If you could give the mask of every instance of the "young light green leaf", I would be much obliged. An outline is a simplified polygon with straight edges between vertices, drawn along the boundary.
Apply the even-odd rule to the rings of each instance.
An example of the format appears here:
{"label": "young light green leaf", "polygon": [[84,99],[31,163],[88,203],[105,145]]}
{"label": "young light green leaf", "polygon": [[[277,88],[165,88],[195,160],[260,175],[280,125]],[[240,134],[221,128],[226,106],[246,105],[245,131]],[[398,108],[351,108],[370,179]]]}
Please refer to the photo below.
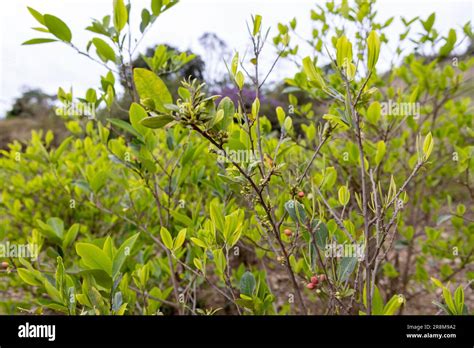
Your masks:
{"label": "young light green leaf", "polygon": [[193,237],[190,238],[193,243],[200,247],[205,248],[203,249],[207,248],[206,244],[201,240],[197,238]]}
{"label": "young light green leaf", "polygon": [[173,246],[173,250],[177,250],[182,246],[184,242],[186,237],[187,230],[188,229],[184,228],[178,234],[174,242]]}
{"label": "young light green leaf", "polygon": [[345,35],[343,35],[337,40],[336,45],[336,59],[338,67],[342,68],[344,66],[352,62],[352,45]]}
{"label": "young light green leaf", "polygon": [[443,286],[442,292],[443,290],[443,296],[446,304],[449,310],[454,314],[456,313],[456,307],[454,304],[451,293],[448,288],[444,287]]}
{"label": "young light green leaf", "polygon": [[40,24],[45,25],[45,23],[43,15],[34,9],[30,7],[27,7],[27,8],[30,13]]}
{"label": "young light green leaf", "polygon": [[61,239],[63,238],[64,228],[64,223],[61,219],[56,217],[52,217],[47,220],[47,223],[51,228],[55,235]]}
{"label": "young light green leaf", "polygon": [[283,128],[286,133],[290,132],[292,130],[293,126],[292,118],[288,116],[284,119]]}
{"label": "young light green leaf", "polygon": [[342,206],[346,206],[348,203],[350,199],[350,192],[347,187],[347,186],[343,185],[345,186],[341,186],[338,191],[338,196],[339,202]]}
{"label": "young light green leaf", "polygon": [[308,56],[303,59],[303,67],[305,74],[310,81],[315,83],[319,88],[325,88],[326,86],[324,81],[320,74],[317,71],[313,63],[313,62],[309,56]]}
{"label": "young light green leaf", "polygon": [[47,14],[43,15],[45,27],[46,26],[52,34],[62,41],[69,42],[71,42],[72,36],[72,34],[69,28],[62,20],[55,16]]}
{"label": "young light green leaf", "polygon": [[454,303],[456,310],[457,314],[460,315],[463,313],[464,303],[464,290],[462,286],[461,285],[455,290],[454,297]]}
{"label": "young light green leaf", "polygon": [[24,268],[18,268],[17,271],[19,277],[26,283],[33,286],[40,286],[42,285],[42,281],[38,280],[34,273],[31,271]]}
{"label": "young light green leaf", "polygon": [[96,48],[96,52],[99,57],[103,62],[107,62],[110,61],[115,62],[116,58],[115,52],[111,46],[103,40],[99,38],[94,38],[93,37],[92,42]]}
{"label": "young light green leaf", "polygon": [[236,76],[237,71],[239,62],[239,54],[237,51],[233,57],[231,65],[231,70],[232,76]]}
{"label": "young light green leaf", "polygon": [[429,157],[433,149],[434,143],[434,141],[431,132],[429,132],[425,138],[423,145],[423,150],[424,158],[425,162]]}
{"label": "young light green leaf", "polygon": [[377,144],[377,148],[375,157],[375,161],[376,165],[379,165],[384,157],[386,152],[386,145],[384,141],[382,140],[380,140]]}
{"label": "young light green leaf", "polygon": [[130,255],[134,245],[139,236],[140,233],[136,233],[125,241],[120,247],[117,251],[115,255],[113,260],[112,271],[112,276],[115,280],[116,277],[119,273],[127,257]]}
{"label": "young light green leaf", "polygon": [[383,313],[385,315],[394,315],[396,311],[400,308],[403,303],[404,305],[405,299],[400,295],[393,295],[393,296],[387,303],[384,308]]}
{"label": "young light green leaf", "polygon": [[168,89],[164,83],[156,74],[151,71],[147,69],[140,68],[136,68],[134,71],[134,80],[136,87],[138,93],[141,99],[150,98],[154,103],[154,105],[158,111],[165,113],[167,111],[164,105],[172,103],[172,97]]}
{"label": "young light green leaf", "polygon": [[238,71],[235,77],[235,79],[237,86],[241,91],[244,85],[244,81],[245,79],[243,73],[240,71]]}
{"label": "young light green leaf", "polygon": [[160,231],[161,240],[166,247],[171,250],[173,249],[173,240],[171,235],[169,231],[164,227],[162,227]]}
{"label": "young light green leaf", "polygon": [[85,266],[91,269],[97,269],[105,271],[108,275],[112,275],[112,261],[105,252],[95,245],[90,243],[76,243],[76,252],[81,258]]}
{"label": "young light green leaf", "polygon": [[31,45],[47,43],[53,42],[57,42],[59,40],[47,38],[36,38],[34,39],[33,39],[23,42],[22,45]]}
{"label": "young light green leaf", "polygon": [[203,272],[203,267],[202,262],[199,258],[195,258],[194,257],[193,262],[196,268],[202,272]]}
{"label": "young light green leaf", "polygon": [[211,220],[219,231],[224,232],[225,226],[225,221],[224,216],[220,208],[220,206],[218,200],[213,200],[210,205],[210,214]]}
{"label": "young light green leaf", "polygon": [[255,36],[260,32],[262,17],[261,15],[257,15],[254,17],[253,36]]}
{"label": "young light green leaf", "polygon": [[373,70],[378,60],[380,52],[380,39],[378,35],[375,31],[372,31],[369,35],[367,40],[368,54],[368,69],[369,71]]}
{"label": "young light green leaf", "polygon": [[71,226],[68,231],[64,236],[64,238],[62,244],[62,248],[65,249],[69,247],[76,238],[80,228],[80,225],[76,223]]}
{"label": "young light green leaf", "polygon": [[367,119],[370,123],[375,124],[378,122],[381,116],[381,106],[379,102],[377,101],[371,104],[367,110]]}
{"label": "young light green leaf", "polygon": [[127,22],[128,18],[128,12],[123,0],[114,0],[113,3],[113,23],[115,28],[119,34],[122,29],[123,29]]}
{"label": "young light green leaf", "polygon": [[138,132],[143,135],[145,135],[149,130],[140,122],[144,119],[148,117],[148,115],[145,109],[140,105],[136,103],[132,103],[131,107],[130,105],[129,116],[130,122],[133,128]]}

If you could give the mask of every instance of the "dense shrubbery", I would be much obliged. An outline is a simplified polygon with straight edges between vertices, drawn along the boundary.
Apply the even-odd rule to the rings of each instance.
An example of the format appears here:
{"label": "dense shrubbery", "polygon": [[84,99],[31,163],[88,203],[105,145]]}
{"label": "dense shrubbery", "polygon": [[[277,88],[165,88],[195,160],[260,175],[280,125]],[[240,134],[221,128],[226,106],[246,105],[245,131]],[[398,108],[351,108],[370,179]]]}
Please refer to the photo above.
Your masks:
{"label": "dense shrubbery", "polygon": [[[71,135],[57,147],[52,147],[53,133],[34,133],[28,145],[15,142],[0,156],[0,177],[3,189],[0,201],[0,241],[39,246],[37,259],[10,257],[3,262],[1,312],[89,314],[368,314],[425,313],[468,314],[470,298],[463,296],[474,274],[467,271],[473,260],[473,117],[468,78],[464,77],[474,62],[469,56],[449,57],[460,41],[473,39],[470,23],[442,38],[434,28],[435,18],[403,20],[405,28],[394,56],[402,62],[383,75],[375,69],[379,56],[390,56],[384,32],[393,22],[377,23],[372,1],[356,1],[356,8],[330,3],[311,12],[314,29],[307,41],[315,53],[301,60],[292,39],[297,33],[297,20],[279,26],[273,42],[278,51],[276,60],[291,59],[298,63],[299,73],[286,80],[289,105],[275,108],[274,115],[263,115],[260,94],[269,72],[262,72],[259,62],[268,34],[260,15],[253,18],[249,29],[254,52],[250,62],[241,62],[237,53],[227,67],[237,95],[234,100],[209,95],[204,84],[192,79],[183,80],[175,101],[159,75],[182,68],[192,57],[158,48],[153,59],[147,59],[150,69],[132,69],[127,59],[134,48],[127,29],[130,8],[115,0],[113,14],[87,28],[96,34],[85,52],[73,45],[70,29],[59,18],[29,10],[53,39],[34,39],[27,44],[60,40],[111,69],[101,80],[99,89],[90,89],[82,99],[60,89],[57,97],[65,106],[61,111]],[[124,81],[131,99],[129,123],[111,116],[105,122],[73,116],[79,110],[112,109],[117,81]],[[142,10],[141,33],[177,1],[153,1],[151,9]],[[418,52],[431,50],[430,55],[402,54],[404,42],[413,38]],[[323,71],[318,65],[318,60],[330,61]],[[299,103],[297,95],[311,102]],[[345,30],[331,23],[343,23]]]}

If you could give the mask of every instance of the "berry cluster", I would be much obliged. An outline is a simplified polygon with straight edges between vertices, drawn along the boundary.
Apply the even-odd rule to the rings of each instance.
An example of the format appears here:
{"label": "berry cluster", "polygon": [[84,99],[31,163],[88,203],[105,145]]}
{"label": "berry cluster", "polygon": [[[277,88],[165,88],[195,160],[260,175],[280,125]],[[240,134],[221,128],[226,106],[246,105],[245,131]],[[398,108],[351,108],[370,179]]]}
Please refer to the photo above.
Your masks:
{"label": "berry cluster", "polygon": [[326,280],[326,276],[325,274],[321,274],[317,276],[316,275],[311,277],[310,281],[306,286],[307,288],[311,290],[316,288],[318,284],[323,282]]}

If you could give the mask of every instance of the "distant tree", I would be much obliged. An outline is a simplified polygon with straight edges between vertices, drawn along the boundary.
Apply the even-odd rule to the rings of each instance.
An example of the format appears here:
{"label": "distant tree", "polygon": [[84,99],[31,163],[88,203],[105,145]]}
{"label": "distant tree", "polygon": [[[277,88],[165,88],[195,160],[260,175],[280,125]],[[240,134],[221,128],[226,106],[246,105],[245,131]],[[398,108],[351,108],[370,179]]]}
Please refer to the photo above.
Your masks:
{"label": "distant tree", "polygon": [[45,93],[40,89],[34,89],[30,88],[25,90],[21,96],[15,99],[11,109],[7,113],[6,118],[13,118],[17,117],[22,118],[35,118],[49,116],[54,115],[54,106],[53,104],[56,98],[55,96],[49,95]]}

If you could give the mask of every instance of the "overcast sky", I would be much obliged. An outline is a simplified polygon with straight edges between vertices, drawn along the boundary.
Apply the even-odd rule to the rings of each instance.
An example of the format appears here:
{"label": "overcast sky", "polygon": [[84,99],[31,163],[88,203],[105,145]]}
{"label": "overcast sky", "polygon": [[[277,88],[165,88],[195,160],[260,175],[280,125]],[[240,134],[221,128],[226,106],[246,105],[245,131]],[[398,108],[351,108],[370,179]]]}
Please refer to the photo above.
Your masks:
{"label": "overcast sky", "polygon": [[[29,29],[38,25],[27,10],[27,6],[33,7],[40,12],[53,14],[64,20],[72,30],[74,43],[83,49],[93,34],[84,30],[92,18],[100,19],[111,12],[112,0],[3,0],[0,16],[0,117],[10,106],[13,99],[21,94],[22,90],[28,87],[40,88],[49,93],[55,94],[59,86],[68,88],[73,85],[76,93],[81,94],[89,87],[98,85],[98,76],[104,73],[105,69],[84,57],[78,55],[71,49],[60,43],[55,43],[31,46],[21,46],[22,42],[42,34]],[[181,0],[180,3],[159,18],[141,45],[142,49],[157,43],[169,43],[182,50],[190,49],[206,56],[197,40],[204,32],[214,32],[227,43],[230,49],[244,51],[248,45],[248,36],[245,24],[249,19],[251,14],[259,13],[264,16],[264,26],[275,28],[278,22],[286,22],[296,17],[303,33],[310,29],[309,12],[316,2],[304,0]],[[435,27],[444,34],[451,26],[458,28],[474,17],[473,0],[379,0],[377,6],[380,20],[387,19],[392,16],[411,18],[418,15],[425,19],[432,11],[437,13]],[[132,0],[132,10],[149,6],[150,0]],[[396,39],[402,27],[397,21],[388,34],[390,38]],[[276,78],[284,77],[291,73],[289,66],[280,66],[277,72]],[[273,51],[269,44],[267,52],[271,58]]]}

